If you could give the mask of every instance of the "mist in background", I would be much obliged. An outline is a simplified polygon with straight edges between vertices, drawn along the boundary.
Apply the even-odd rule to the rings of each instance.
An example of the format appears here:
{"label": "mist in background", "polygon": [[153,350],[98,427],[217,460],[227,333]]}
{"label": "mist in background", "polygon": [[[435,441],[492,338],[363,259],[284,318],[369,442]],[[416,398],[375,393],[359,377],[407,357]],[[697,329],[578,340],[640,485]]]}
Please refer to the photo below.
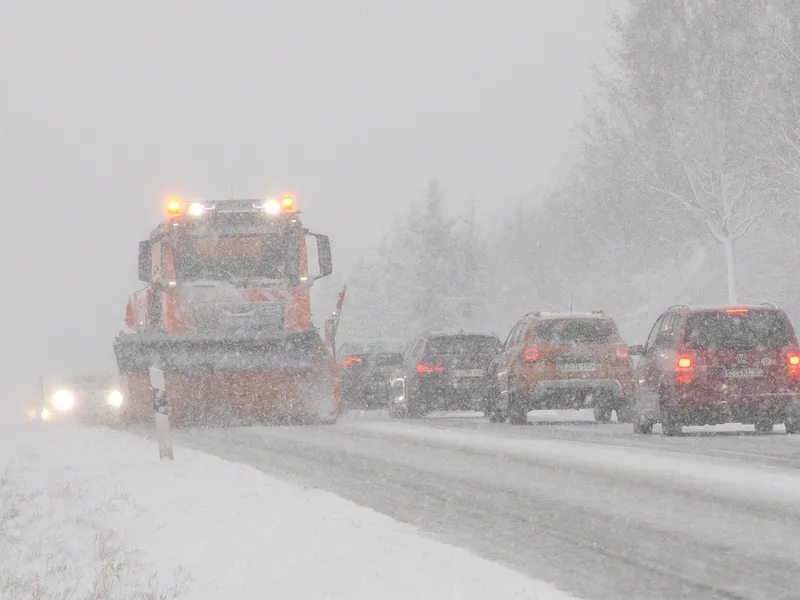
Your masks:
{"label": "mist in background", "polygon": [[606,6],[591,0],[552,2],[415,0],[402,3],[211,1],[108,3],[99,0],[0,2],[0,185],[3,195],[0,243],[4,260],[2,314],[6,342],[3,354],[4,382],[12,397],[35,390],[38,374],[114,370],[112,339],[122,327],[126,297],[141,286],[136,279],[136,245],[162,218],[160,199],[169,191],[207,197],[262,196],[274,190],[294,190],[307,225],[331,236],[337,272],[343,276],[360,254],[371,251],[411,201],[422,196],[429,178],[436,177],[447,184],[446,208],[458,211],[461,204],[475,203],[482,219],[518,198],[534,198],[559,162],[572,125],[582,110],[583,92],[592,86],[590,60],[599,56],[608,35]]}

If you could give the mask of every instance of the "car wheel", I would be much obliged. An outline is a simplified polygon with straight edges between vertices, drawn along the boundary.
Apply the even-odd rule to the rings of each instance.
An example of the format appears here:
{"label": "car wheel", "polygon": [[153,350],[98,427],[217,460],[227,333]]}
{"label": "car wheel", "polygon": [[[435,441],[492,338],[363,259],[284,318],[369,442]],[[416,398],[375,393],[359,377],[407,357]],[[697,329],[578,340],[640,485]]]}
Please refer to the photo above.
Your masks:
{"label": "car wheel", "polygon": [[796,420],[790,419],[785,420],[785,429],[787,434],[800,434],[800,419]]}
{"label": "car wheel", "polygon": [[647,435],[652,434],[653,428],[653,423],[640,423],[634,420],[633,426],[633,430],[635,434],[642,434]]}
{"label": "car wheel", "polygon": [[489,413],[489,423],[501,423],[505,422],[506,418],[505,414],[501,411],[493,411]]}
{"label": "car wheel", "polygon": [[623,404],[617,406],[616,411],[617,423],[621,424],[626,423],[633,423],[635,418],[635,413],[632,399],[626,398]]}
{"label": "car wheel", "polygon": [[661,414],[661,418],[662,432],[664,436],[673,437],[682,434],[682,423],[678,420],[675,417],[669,410],[662,409]]}
{"label": "car wheel", "polygon": [[600,405],[593,407],[593,411],[594,417],[597,423],[609,423],[611,420],[611,415],[612,409],[606,405]]}
{"label": "car wheel", "polygon": [[661,418],[662,431],[663,435],[670,437],[676,436],[682,434],[682,423],[677,419],[675,415],[667,406],[667,395],[666,391],[662,389],[659,395],[659,402]]}
{"label": "car wheel", "polygon": [[754,424],[754,428],[757,433],[762,434],[769,434],[773,432],[774,424],[771,420],[765,419],[759,419]]}

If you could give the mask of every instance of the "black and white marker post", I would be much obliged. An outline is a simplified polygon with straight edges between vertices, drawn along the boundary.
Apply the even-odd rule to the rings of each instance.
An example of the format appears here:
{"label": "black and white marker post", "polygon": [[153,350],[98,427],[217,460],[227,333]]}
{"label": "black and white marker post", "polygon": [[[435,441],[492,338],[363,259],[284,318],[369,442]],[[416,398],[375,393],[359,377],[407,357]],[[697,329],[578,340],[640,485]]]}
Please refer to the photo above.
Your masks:
{"label": "black and white marker post", "polygon": [[154,367],[150,367],[149,371],[151,388],[153,397],[156,433],[159,449],[159,455],[162,460],[165,458],[174,460],[170,431],[168,408],[168,402],[165,377],[163,371]]}

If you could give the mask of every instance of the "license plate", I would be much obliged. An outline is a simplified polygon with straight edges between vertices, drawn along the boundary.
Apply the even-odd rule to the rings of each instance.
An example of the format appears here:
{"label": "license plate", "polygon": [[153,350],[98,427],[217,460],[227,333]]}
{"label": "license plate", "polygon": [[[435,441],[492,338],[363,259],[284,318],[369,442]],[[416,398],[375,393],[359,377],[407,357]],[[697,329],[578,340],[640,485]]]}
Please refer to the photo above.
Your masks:
{"label": "license plate", "polygon": [[764,377],[765,373],[763,369],[756,367],[751,368],[724,369],[721,375],[725,378],[737,379],[758,378]]}
{"label": "license plate", "polygon": [[591,372],[596,370],[597,365],[593,363],[567,363],[559,365],[560,370],[564,372]]}
{"label": "license plate", "polygon": [[470,369],[466,370],[455,370],[452,374],[456,377],[482,377],[485,375],[485,371],[481,369]]}

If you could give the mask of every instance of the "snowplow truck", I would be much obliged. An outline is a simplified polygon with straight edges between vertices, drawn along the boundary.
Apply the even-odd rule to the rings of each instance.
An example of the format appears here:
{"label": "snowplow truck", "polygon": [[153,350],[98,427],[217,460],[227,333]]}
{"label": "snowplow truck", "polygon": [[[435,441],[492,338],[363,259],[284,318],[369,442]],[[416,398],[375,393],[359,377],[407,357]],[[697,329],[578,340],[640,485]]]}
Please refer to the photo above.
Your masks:
{"label": "snowplow truck", "polygon": [[[334,423],[341,412],[339,372],[332,353],[311,321],[310,291],[314,281],[333,272],[329,237],[311,232],[303,226],[291,195],[263,200],[238,200],[186,202],[179,198],[167,199],[165,220],[139,246],[139,279],[147,285],[127,300],[126,324],[132,332],[120,332],[113,345],[126,399],[121,418],[126,422],[153,418],[153,397],[149,376],[151,366],[164,371],[169,418],[174,425],[226,425],[265,422]],[[309,274],[308,251],[312,237],[316,242],[319,273]]]}

